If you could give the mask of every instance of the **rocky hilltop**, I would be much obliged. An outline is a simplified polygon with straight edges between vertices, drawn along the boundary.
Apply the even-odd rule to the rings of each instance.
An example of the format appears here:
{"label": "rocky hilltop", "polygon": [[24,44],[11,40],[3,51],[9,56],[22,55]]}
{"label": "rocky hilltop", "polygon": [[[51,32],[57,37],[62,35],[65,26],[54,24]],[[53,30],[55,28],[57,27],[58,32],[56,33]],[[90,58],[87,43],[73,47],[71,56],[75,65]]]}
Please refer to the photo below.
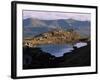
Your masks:
{"label": "rocky hilltop", "polygon": [[31,47],[42,44],[62,44],[76,42],[80,40],[80,35],[76,32],[72,30],[65,31],[60,29],[54,29],[54,30],[47,32],[43,33],[32,38],[26,39],[24,39],[24,46],[28,46]]}

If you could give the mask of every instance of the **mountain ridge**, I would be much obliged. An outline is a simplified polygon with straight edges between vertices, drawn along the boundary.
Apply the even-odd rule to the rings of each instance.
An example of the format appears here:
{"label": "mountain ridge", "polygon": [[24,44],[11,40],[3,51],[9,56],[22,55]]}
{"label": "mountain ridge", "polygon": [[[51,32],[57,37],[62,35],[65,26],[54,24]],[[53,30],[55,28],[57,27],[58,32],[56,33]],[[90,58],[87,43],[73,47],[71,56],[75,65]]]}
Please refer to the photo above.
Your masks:
{"label": "mountain ridge", "polygon": [[88,35],[89,37],[90,33],[89,35],[90,31],[90,25],[91,27],[90,21],[80,21],[72,19],[64,19],[50,20],[42,20],[30,18],[23,20],[23,25],[24,33],[24,37],[28,37],[29,35],[29,37],[34,35],[35,36],[39,34],[44,32],[49,31],[56,28],[67,30],[68,29],[73,29],[77,31],[79,31],[79,33],[81,33],[83,35]]}

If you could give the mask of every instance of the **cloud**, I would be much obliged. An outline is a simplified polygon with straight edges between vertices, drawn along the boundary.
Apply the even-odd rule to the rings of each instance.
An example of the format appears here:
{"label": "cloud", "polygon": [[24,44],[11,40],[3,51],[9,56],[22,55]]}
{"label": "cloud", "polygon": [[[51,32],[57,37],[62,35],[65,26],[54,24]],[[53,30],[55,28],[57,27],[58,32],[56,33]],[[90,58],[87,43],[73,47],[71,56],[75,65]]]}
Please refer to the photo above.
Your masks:
{"label": "cloud", "polygon": [[71,13],[67,12],[69,13],[65,12],[67,13],[63,12],[51,12],[47,11],[49,12],[45,11],[25,11],[27,10],[23,11],[23,17],[24,19],[29,18],[35,18],[43,20],[49,20],[62,19],[69,19],[69,18],[83,21],[88,20],[92,19],[91,18],[91,14],[87,13]]}

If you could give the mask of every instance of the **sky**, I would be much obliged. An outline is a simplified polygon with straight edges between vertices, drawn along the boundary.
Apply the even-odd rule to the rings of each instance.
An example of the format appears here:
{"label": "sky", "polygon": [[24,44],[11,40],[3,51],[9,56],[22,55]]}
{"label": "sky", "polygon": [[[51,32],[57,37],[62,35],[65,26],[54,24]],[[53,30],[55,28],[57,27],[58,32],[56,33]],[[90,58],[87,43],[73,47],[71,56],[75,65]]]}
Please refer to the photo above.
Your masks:
{"label": "sky", "polygon": [[34,18],[42,20],[49,20],[62,19],[70,19],[71,18],[72,19],[84,21],[90,21],[91,19],[91,14],[87,13],[77,13],[65,12],[67,13],[63,12],[57,12],[43,11],[34,11],[24,10],[23,13],[23,19],[32,18]]}

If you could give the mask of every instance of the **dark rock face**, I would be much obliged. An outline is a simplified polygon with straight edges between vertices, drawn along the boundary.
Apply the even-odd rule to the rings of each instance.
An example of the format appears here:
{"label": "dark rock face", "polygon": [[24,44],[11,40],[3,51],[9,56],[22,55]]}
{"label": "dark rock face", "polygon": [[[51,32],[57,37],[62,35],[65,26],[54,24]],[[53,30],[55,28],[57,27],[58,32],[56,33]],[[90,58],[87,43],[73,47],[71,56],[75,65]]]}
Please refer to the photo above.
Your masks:
{"label": "dark rock face", "polygon": [[29,69],[44,68],[49,68],[64,67],[72,67],[85,66],[89,66],[92,64],[90,63],[91,61],[90,62],[91,58],[90,56],[91,56],[90,52],[91,54],[90,50],[91,52],[90,47],[91,46],[89,41],[88,45],[80,48],[73,47],[74,49],[72,52],[66,53],[61,57],[56,57],[48,53],[44,52],[39,48],[33,48],[27,47],[23,47],[23,69]]}
{"label": "dark rock face", "polygon": [[[63,56],[65,63],[61,64],[64,66],[66,66],[66,65],[70,67],[79,66],[90,66],[91,65],[90,61],[91,63],[90,59],[91,61],[91,56],[90,52],[91,54],[90,50],[91,52],[90,48],[90,44],[87,45],[87,46],[79,48],[74,47],[75,50],[69,54],[66,54],[66,52]],[[68,64],[65,64],[66,63]]]}

